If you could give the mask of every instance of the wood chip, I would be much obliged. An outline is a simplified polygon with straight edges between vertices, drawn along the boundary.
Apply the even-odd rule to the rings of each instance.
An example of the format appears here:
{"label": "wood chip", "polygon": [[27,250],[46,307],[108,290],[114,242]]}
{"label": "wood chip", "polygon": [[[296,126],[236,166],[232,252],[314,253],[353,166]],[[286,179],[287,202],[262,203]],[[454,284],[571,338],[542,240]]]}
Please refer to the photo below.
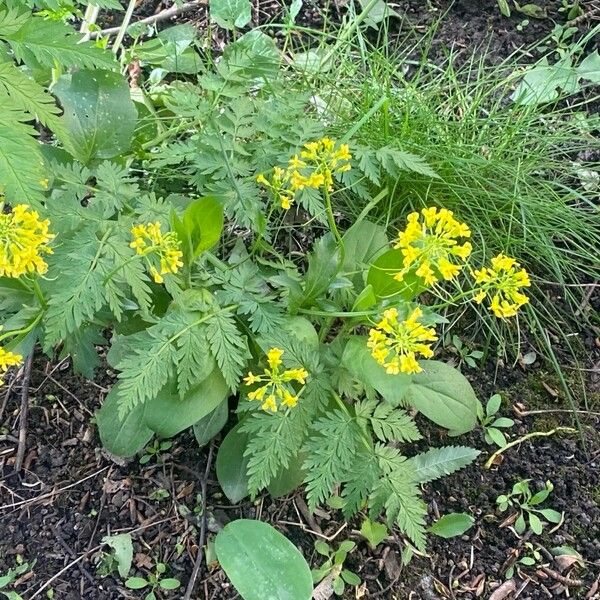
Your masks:
{"label": "wood chip", "polygon": [[506,581],[501,585],[490,595],[489,600],[503,600],[516,591],[517,587],[515,581],[512,579]]}

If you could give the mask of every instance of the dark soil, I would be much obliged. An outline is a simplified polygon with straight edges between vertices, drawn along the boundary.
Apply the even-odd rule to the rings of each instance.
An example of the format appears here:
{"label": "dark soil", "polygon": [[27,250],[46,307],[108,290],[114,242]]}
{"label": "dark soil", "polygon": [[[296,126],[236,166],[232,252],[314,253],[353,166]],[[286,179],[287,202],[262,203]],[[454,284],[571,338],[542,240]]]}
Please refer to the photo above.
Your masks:
{"label": "dark soil", "polygon": [[[103,452],[90,416],[99,406],[107,388],[73,377],[65,366],[53,370],[43,361],[37,361],[32,378],[24,476],[14,475],[18,412],[18,384],[9,398],[2,427],[6,433],[0,444],[0,574],[15,564],[18,555],[35,564],[17,588],[24,598],[43,597],[50,587],[59,600],[141,598],[140,593],[125,589],[119,578],[98,576],[97,567],[102,555],[102,538],[109,533],[130,532],[134,540],[136,572],[143,576],[159,561],[169,565],[169,575],[187,581],[197,549],[200,480],[208,452],[199,450],[190,434],[178,437],[172,447],[144,466],[137,460],[116,463]],[[518,586],[525,586],[519,598],[543,598],[564,593],[559,565],[548,553],[553,547],[568,545],[579,551],[586,566],[575,566],[567,576],[582,583],[570,592],[583,598],[600,573],[600,446],[598,413],[581,415],[587,453],[583,451],[577,435],[538,438],[506,451],[503,462],[489,471],[482,467],[490,452],[479,431],[455,440],[441,437],[439,432],[422,423],[424,447],[455,443],[482,448],[479,463],[424,488],[431,518],[451,512],[467,512],[475,518],[475,526],[461,538],[446,540],[430,536],[428,557],[415,557],[408,567],[400,567],[401,539],[395,534],[373,551],[358,533],[359,519],[344,526],[339,513],[328,508],[308,517],[299,494],[276,500],[266,496],[231,507],[222,495],[213,472],[209,479],[208,503],[209,529],[213,533],[230,520],[241,517],[258,518],[272,523],[298,546],[314,567],[320,563],[312,544],[322,536],[333,537],[333,544],[352,538],[359,545],[346,562],[364,581],[364,598],[430,599],[435,598],[486,598],[504,579],[504,572],[512,562],[526,553],[525,540],[501,522],[512,513],[497,513],[495,497],[510,490],[516,481],[529,478],[536,489],[549,479],[556,486],[545,506],[564,511],[564,524],[528,540],[543,552],[542,564],[550,567],[551,576],[541,566],[520,568],[515,577]],[[556,382],[542,372],[527,374],[520,369],[501,372],[496,384],[482,371],[471,379],[483,399],[493,390],[501,390],[508,403],[522,411],[562,406],[555,396]],[[220,570],[215,565],[203,570],[194,598],[226,600],[237,596]],[[552,412],[517,419],[510,438],[572,424],[568,413]],[[182,598],[181,590],[165,598]],[[40,595],[35,593],[56,576]]]}
{"label": "dark soil", "polygon": [[[478,431],[456,440],[440,438],[440,433],[423,423],[426,446],[457,443],[484,450],[477,464],[424,488],[431,518],[451,512],[467,512],[475,518],[475,526],[462,537],[448,540],[430,536],[428,556],[416,557],[406,568],[400,565],[401,540],[396,533],[373,551],[359,534],[360,520],[344,525],[338,512],[328,509],[308,517],[299,493],[276,501],[267,496],[232,507],[222,495],[212,471],[208,483],[209,538],[224,523],[243,516],[269,521],[299,546],[313,567],[321,561],[313,549],[314,541],[326,535],[334,545],[349,537],[359,545],[348,559],[348,567],[358,573],[365,585],[346,597],[415,600],[488,598],[503,581],[506,569],[527,552],[526,542],[542,549],[542,565],[517,569],[515,593],[502,598],[538,599],[566,596],[565,581],[579,584],[568,588],[570,597],[600,598],[595,590],[600,574],[600,382],[597,370],[600,357],[592,335],[584,365],[589,389],[589,412],[580,414],[584,447],[578,435],[539,437],[506,451],[500,464],[487,471],[483,466],[491,450]],[[197,551],[200,483],[208,452],[198,449],[191,435],[178,436],[171,448],[143,466],[138,461],[116,462],[102,451],[92,417],[112,383],[108,375],[97,384],[72,376],[66,362],[54,368],[39,359],[33,368],[24,473],[20,476],[13,474],[18,435],[19,383],[4,397],[5,409],[0,409],[0,576],[20,558],[35,564],[15,587],[25,599],[54,597],[58,600],[106,600],[143,597],[142,593],[126,589],[118,576],[101,577],[96,571],[102,557],[104,535],[130,531],[134,540],[136,574],[147,575],[158,561],[168,564],[168,575],[187,583]],[[466,54],[485,47],[496,62],[546,35],[564,16],[555,12],[560,2],[545,2],[553,18],[531,21],[521,32],[516,29],[524,16],[501,17],[495,0],[465,0],[454,2],[410,0],[393,5],[403,18],[392,25],[396,37],[424,33],[433,22],[443,17],[432,48],[434,59],[442,60],[452,45]],[[495,383],[490,374],[473,372],[473,383],[482,400],[499,390],[512,406],[525,410],[568,409],[556,381],[541,371],[517,369],[500,368]],[[530,479],[537,490],[549,479],[556,487],[545,505],[564,512],[564,522],[557,528],[547,527],[542,536],[519,537],[496,509],[495,498],[521,479]],[[213,564],[203,567],[194,598],[226,600],[237,597],[221,570]],[[511,440],[532,431],[548,431],[559,425],[573,425],[569,412],[547,412],[517,419]],[[571,546],[580,553],[585,563],[564,569],[548,552],[555,546]],[[304,2],[299,22],[318,28],[324,23],[322,3]],[[256,3],[255,18],[258,23],[277,17],[282,5],[270,0]],[[137,14],[140,19],[163,8],[153,1],[140,3]],[[342,2],[328,6],[327,18],[339,20],[345,9]],[[185,16],[192,22],[205,24],[205,12]],[[182,598],[181,589],[164,598]]]}

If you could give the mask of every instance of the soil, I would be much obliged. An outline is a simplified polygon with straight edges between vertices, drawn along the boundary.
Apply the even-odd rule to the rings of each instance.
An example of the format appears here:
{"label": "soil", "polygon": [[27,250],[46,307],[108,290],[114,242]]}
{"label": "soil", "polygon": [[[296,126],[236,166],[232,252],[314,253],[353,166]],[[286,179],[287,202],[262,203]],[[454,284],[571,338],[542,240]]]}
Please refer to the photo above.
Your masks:
{"label": "soil", "polygon": [[[506,569],[528,553],[528,543],[542,553],[539,565],[516,567],[512,596],[498,592],[496,598],[536,599],[558,597],[598,598],[600,571],[600,378],[598,341],[591,334],[583,367],[588,387],[588,406],[580,415],[581,434],[561,434],[534,438],[506,451],[492,469],[483,468],[492,448],[486,445],[479,430],[456,440],[442,438],[440,432],[421,422],[426,446],[457,443],[482,449],[478,463],[423,488],[431,518],[451,512],[468,512],[476,522],[464,536],[447,540],[430,536],[427,556],[415,556],[408,566],[401,566],[400,553],[404,543],[395,533],[373,550],[358,533],[359,519],[345,526],[339,513],[328,508],[308,517],[300,493],[276,500],[265,496],[233,506],[222,496],[213,470],[209,475],[207,500],[209,539],[224,523],[243,516],[271,522],[301,549],[313,567],[321,564],[313,543],[325,535],[334,545],[347,538],[357,542],[357,548],[349,557],[346,565],[360,576],[364,584],[346,597],[413,600],[490,598],[504,581]],[[98,569],[104,555],[103,536],[129,531],[134,541],[134,571],[146,577],[158,561],[168,565],[168,575],[187,583],[197,551],[200,483],[207,459],[207,449],[199,450],[191,434],[178,435],[172,447],[142,465],[138,459],[122,462],[102,451],[92,419],[112,383],[110,372],[93,383],[72,375],[67,360],[53,365],[40,359],[35,362],[32,374],[24,472],[16,476],[14,464],[19,432],[19,383],[7,385],[0,412],[0,576],[22,558],[34,566],[20,578],[15,589],[25,598],[55,598],[59,600],[106,600],[144,597],[140,592],[126,589],[118,575],[100,576]],[[432,47],[433,58],[441,61],[451,44],[466,53],[487,47],[490,60],[497,61],[547,35],[554,25],[553,19],[532,20],[520,31],[516,28],[524,16],[501,17],[495,0],[444,2],[411,0],[393,5],[404,19],[395,21],[393,34],[399,38],[415,31],[423,33],[436,19],[443,19]],[[557,382],[539,367],[486,365],[486,369],[466,371],[481,399],[500,391],[515,412],[510,438],[574,424]],[[547,526],[541,536],[520,536],[496,507],[496,498],[524,478],[537,490],[549,479],[555,487],[545,505],[563,512],[565,520],[558,526]],[[238,596],[217,565],[204,566],[193,598],[227,600]],[[300,23],[318,28],[325,21],[319,3],[305,2],[300,15]],[[274,1],[256,3],[255,20],[276,19],[281,6]],[[582,559],[568,566],[551,555],[551,548],[570,545]],[[162,8],[154,2],[142,2],[135,13],[139,19]],[[328,5],[328,18],[339,20],[345,9],[342,3]],[[185,18],[202,26],[206,18],[202,10]],[[553,8],[553,18],[565,22],[555,11],[558,2],[540,2]],[[182,598],[181,590],[158,596],[165,598]],[[519,416],[523,410],[542,410],[541,414]]]}

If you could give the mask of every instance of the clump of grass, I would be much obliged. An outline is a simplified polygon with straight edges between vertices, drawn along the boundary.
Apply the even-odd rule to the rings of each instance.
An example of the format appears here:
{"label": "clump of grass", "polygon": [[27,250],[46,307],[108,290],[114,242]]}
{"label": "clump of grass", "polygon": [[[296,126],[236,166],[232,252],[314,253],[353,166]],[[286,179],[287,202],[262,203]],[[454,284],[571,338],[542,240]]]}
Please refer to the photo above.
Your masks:
{"label": "clump of grass", "polygon": [[[317,94],[336,110],[332,127],[338,138],[353,128],[353,140],[377,148],[390,144],[424,157],[441,177],[436,181],[407,171],[382,183],[390,192],[372,214],[387,222],[392,231],[398,228],[408,212],[432,204],[448,207],[472,227],[476,262],[483,262],[501,251],[516,257],[534,275],[535,319],[528,318],[531,329],[540,326],[557,332],[582,320],[584,312],[578,310],[591,282],[600,278],[600,212],[597,205],[597,190],[585,189],[580,180],[581,171],[598,170],[600,163],[588,160],[600,153],[600,143],[594,134],[600,127],[600,116],[586,113],[583,98],[566,100],[549,107],[515,105],[509,97],[521,72],[513,57],[496,66],[489,66],[484,54],[474,55],[457,68],[451,51],[442,65],[428,62],[426,41],[419,60],[410,60],[413,48],[402,50],[397,46],[365,49],[365,39],[356,48],[339,55],[337,67],[315,78]],[[348,192],[337,196],[338,209],[351,220],[360,214],[367,202]],[[498,340],[502,339],[496,323],[491,318],[484,322]]]}

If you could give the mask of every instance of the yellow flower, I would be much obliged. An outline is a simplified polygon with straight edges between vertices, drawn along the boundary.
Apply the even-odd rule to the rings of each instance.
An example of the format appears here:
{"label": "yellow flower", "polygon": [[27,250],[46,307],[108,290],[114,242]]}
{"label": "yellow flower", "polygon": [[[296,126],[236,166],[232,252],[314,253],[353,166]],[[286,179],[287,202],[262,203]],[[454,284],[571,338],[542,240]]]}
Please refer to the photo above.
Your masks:
{"label": "yellow flower", "polygon": [[183,264],[181,260],[183,254],[180,248],[180,242],[174,232],[162,233],[160,222],[137,224],[132,227],[131,232],[133,239],[129,246],[136,250],[137,254],[144,257],[150,273],[157,284],[162,284],[164,280],[163,275],[169,273],[175,274]]}
{"label": "yellow flower", "polygon": [[349,162],[352,158],[348,144],[339,144],[327,136],[319,140],[305,144],[300,154],[301,159],[304,159],[306,173],[298,172],[300,161],[296,155],[289,163],[289,168],[295,170],[297,176],[293,182],[303,185],[297,189],[309,188],[320,189],[324,187],[330,189],[333,184],[333,174],[339,174],[350,170],[351,166]]}
{"label": "yellow flower", "polygon": [[403,269],[395,275],[395,280],[402,281],[407,274],[412,271],[428,286],[432,286],[441,278],[445,280],[451,280],[459,274],[464,265],[459,262],[452,262],[453,257],[465,261],[473,249],[469,242],[459,243],[460,238],[469,238],[471,233],[467,225],[456,220],[450,210],[433,207],[422,209],[421,214],[414,212],[408,216],[407,225],[404,231],[400,232],[395,248],[401,249],[403,257]]}
{"label": "yellow flower", "polygon": [[434,354],[429,344],[437,340],[435,329],[426,327],[418,322],[424,313],[417,306],[405,321],[398,321],[398,309],[392,308],[385,311],[381,320],[375,327],[370,330],[367,345],[374,359],[380,364],[385,367],[388,374],[410,373],[420,373],[422,369],[417,361],[417,354],[429,359]]}
{"label": "yellow flower", "polygon": [[473,272],[476,284],[475,294],[473,300],[480,305],[487,296],[491,298],[489,308],[497,318],[508,318],[516,315],[520,307],[529,302],[528,297],[519,290],[531,285],[529,276],[525,269],[521,269],[519,263],[514,259],[503,254],[499,254],[491,260],[491,267],[485,267]]}
{"label": "yellow flower", "polygon": [[13,353],[4,349],[3,347],[0,347],[0,385],[3,385],[4,382],[3,377],[4,375],[10,367],[20,365],[23,359],[21,355]]}
{"label": "yellow flower", "polygon": [[56,237],[48,231],[49,221],[40,219],[38,213],[23,204],[14,206],[11,212],[4,213],[2,203],[0,203],[0,276],[16,278],[28,273],[44,274],[47,270],[47,265],[42,256],[46,254],[52,254],[52,249],[47,245]]}
{"label": "yellow flower", "polygon": [[289,185],[291,176],[290,172],[285,170],[277,166],[274,168],[270,179],[263,174],[259,174],[256,178],[257,182],[267,188],[280,204],[280,206],[286,210],[290,209],[293,203],[294,198],[294,194]]}
{"label": "yellow flower", "polygon": [[250,371],[244,379],[244,383],[249,386],[259,383],[263,385],[248,393],[248,399],[260,401],[262,409],[269,412],[277,412],[279,406],[293,407],[297,404],[299,395],[295,391],[291,384],[295,382],[303,386],[309,373],[303,368],[298,368],[281,371],[283,349],[273,348],[267,352],[268,369],[264,369],[263,374],[257,376]]}

